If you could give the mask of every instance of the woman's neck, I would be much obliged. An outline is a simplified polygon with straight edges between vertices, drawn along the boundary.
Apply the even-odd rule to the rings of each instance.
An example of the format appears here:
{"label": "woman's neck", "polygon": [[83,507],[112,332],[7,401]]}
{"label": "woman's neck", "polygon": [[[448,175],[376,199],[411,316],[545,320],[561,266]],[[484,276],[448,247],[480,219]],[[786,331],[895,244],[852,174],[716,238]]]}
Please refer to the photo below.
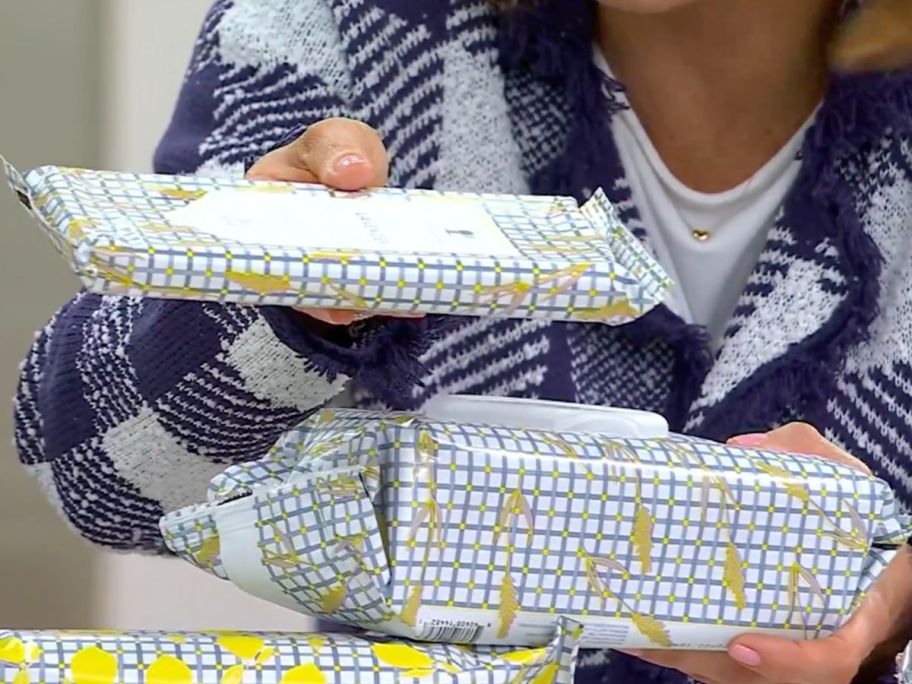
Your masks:
{"label": "woman's neck", "polygon": [[838,10],[838,0],[698,0],[692,4],[663,14],[634,14],[602,7],[599,12],[599,44],[616,77],[626,86],[629,101],[669,169],[688,187],[709,193],[730,189],[749,178],[780,150],[808,118],[821,99],[827,86],[827,44]]}

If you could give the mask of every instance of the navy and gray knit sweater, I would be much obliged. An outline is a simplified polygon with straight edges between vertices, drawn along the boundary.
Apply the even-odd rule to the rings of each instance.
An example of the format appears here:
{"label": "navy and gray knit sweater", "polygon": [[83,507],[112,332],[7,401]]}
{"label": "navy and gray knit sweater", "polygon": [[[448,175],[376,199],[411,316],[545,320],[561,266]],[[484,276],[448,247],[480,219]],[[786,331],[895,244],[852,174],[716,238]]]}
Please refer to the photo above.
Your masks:
{"label": "navy and gray knit sweater", "polygon": [[[78,295],[40,332],[22,368],[15,414],[19,454],[77,530],[94,542],[118,549],[163,552],[157,521],[167,511],[201,500],[208,480],[229,463],[258,458],[286,430],[349,386],[357,405],[413,409],[437,393],[508,395],[631,407],[662,412],[675,428],[718,440],[803,419],[864,460],[910,504],[912,494],[912,76],[890,75],[835,80],[803,147],[803,166],[716,354],[711,353],[705,330],[686,324],[664,307],[626,327],[475,319],[371,322],[334,341],[313,335],[290,310]],[[156,155],[158,171],[242,175],[247,164],[316,120],[343,115],[365,120],[380,131],[392,156],[391,183],[400,186],[482,191],[570,194],[584,200],[597,186],[605,189],[634,231],[643,232],[609,129],[610,116],[618,110],[617,85],[606,81],[591,61],[593,7],[585,0],[542,0],[535,11],[505,19],[482,0],[218,0],[204,24],[172,123]],[[682,677],[613,656],[597,658],[579,674],[585,682],[679,682]]]}

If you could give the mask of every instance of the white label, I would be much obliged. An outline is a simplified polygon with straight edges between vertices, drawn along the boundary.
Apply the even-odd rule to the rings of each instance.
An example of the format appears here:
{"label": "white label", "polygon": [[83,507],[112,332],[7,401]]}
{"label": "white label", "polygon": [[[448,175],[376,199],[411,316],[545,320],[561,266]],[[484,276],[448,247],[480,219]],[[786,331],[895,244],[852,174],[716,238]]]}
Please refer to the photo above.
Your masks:
{"label": "white label", "polygon": [[228,240],[251,244],[316,249],[344,249],[411,254],[430,254],[449,253],[472,255],[522,256],[478,201],[450,196],[361,194],[336,196],[312,193],[259,192],[246,190],[221,190],[211,192],[200,199],[170,213],[168,219],[172,224],[185,226]]}

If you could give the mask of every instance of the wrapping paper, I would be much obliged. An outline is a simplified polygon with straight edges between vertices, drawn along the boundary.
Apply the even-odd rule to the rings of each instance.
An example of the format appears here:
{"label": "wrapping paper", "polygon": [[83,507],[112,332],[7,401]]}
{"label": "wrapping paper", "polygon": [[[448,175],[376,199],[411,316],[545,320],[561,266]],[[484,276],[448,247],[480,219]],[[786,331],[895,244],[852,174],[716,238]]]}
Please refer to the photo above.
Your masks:
{"label": "wrapping paper", "polygon": [[662,300],[671,284],[665,274],[621,223],[604,194],[599,192],[582,208],[571,198],[499,196],[385,189],[350,195],[315,186],[192,177],[142,176],[46,166],[23,176],[4,161],[9,184],[91,292],[388,313],[471,315],[623,323],[645,314]]}
{"label": "wrapping paper", "polygon": [[269,634],[217,632],[203,634],[143,632],[28,632],[0,631],[0,681],[9,684],[235,684],[396,684],[407,682],[434,684],[572,684],[580,627],[563,621],[556,632],[557,636],[543,649],[512,650],[409,643],[380,636],[368,637],[326,634]]}
{"label": "wrapping paper", "polygon": [[827,635],[842,625],[903,538],[905,524],[890,489],[881,481],[821,459],[737,448],[672,435],[632,439],[591,432],[554,432],[343,410],[322,412],[288,435],[262,461],[231,467],[212,482],[208,502],[165,516],[161,525],[169,548],[190,562],[262,598],[302,612],[418,640],[540,646],[548,642],[559,616],[569,617],[585,625],[582,647],[723,649],[731,638],[746,631],[773,633],[797,639]]}

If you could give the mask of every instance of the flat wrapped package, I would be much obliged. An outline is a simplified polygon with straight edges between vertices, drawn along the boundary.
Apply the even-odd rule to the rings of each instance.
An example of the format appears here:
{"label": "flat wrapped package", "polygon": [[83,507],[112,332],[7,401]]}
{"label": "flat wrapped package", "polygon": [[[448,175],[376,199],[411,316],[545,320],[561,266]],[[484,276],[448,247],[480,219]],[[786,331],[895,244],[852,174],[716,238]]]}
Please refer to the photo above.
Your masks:
{"label": "flat wrapped package", "polygon": [[432,684],[572,684],[580,627],[565,621],[560,623],[551,642],[543,648],[525,650],[412,643],[380,635],[316,634],[272,634],[217,632],[212,633],[23,631],[0,631],[0,680],[6,684],[240,684],[398,684],[402,682],[425,682]]}
{"label": "flat wrapped package", "polygon": [[167,515],[161,522],[167,544],[179,556],[261,598],[304,613],[420,641],[537,646],[547,644],[560,617],[583,624],[583,648],[641,648],[724,649],[732,637],[745,632],[770,633],[797,639],[826,636],[843,624],[901,542],[907,525],[887,484],[870,476],[819,458],[739,448],[669,434],[663,419],[645,414],[522,400],[450,398],[431,401],[422,415],[380,414],[354,410],[324,410],[287,435],[260,461],[231,467],[212,481],[207,502]]}
{"label": "flat wrapped package", "polygon": [[600,190],[584,207],[565,197],[486,195],[415,190],[378,189],[359,193],[343,193],[312,185],[101,172],[46,166],[23,175],[3,162],[11,187],[90,292],[308,308],[343,309],[375,313],[468,315],[625,323],[646,313],[663,300],[671,284],[662,270],[620,222],[614,208]]}

